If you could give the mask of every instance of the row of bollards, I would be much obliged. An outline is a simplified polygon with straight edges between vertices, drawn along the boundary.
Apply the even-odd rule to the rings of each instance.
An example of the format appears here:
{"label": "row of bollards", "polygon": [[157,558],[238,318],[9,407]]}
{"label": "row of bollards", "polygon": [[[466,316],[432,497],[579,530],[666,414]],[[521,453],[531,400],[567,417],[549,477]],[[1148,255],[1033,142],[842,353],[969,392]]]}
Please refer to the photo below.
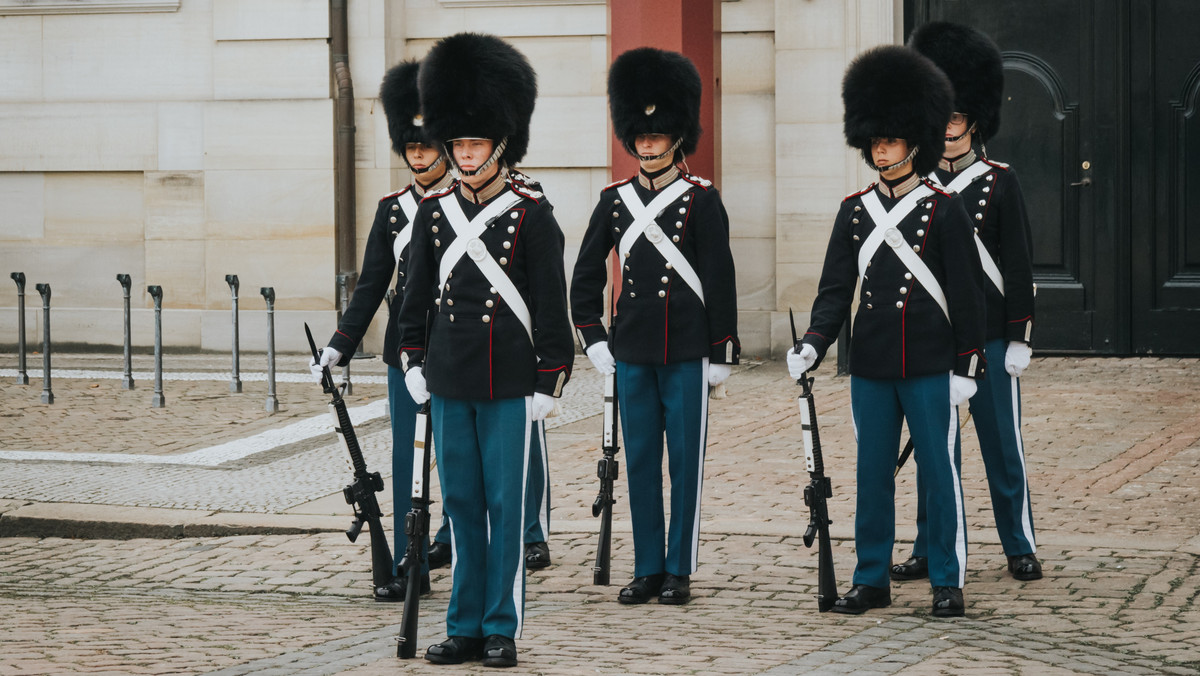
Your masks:
{"label": "row of bollards", "polygon": [[[163,388],[162,311],[163,291],[160,285],[149,285],[147,291],[154,301],[155,321],[154,355],[155,367],[155,385],[151,403],[152,408],[164,408],[166,404]],[[269,413],[279,412],[279,403],[276,391],[275,361],[274,314],[275,291],[273,287],[261,287],[260,291],[267,304],[267,371],[268,393],[264,409]],[[51,289],[48,283],[40,283],[35,286],[43,299],[43,390],[40,402],[53,405],[54,399],[51,384],[51,338],[50,309]],[[124,332],[122,389],[133,390],[135,386],[132,372],[131,277],[127,274],[119,274],[115,277],[122,287],[124,312]],[[26,278],[24,272],[12,272],[11,277],[18,287],[18,373],[16,384],[29,385],[26,360],[25,290]],[[238,307],[239,281],[237,275],[226,275],[225,279],[231,290],[232,300],[232,375],[230,385],[231,394],[243,392],[240,374]],[[345,368],[343,388],[349,389],[349,367]]]}

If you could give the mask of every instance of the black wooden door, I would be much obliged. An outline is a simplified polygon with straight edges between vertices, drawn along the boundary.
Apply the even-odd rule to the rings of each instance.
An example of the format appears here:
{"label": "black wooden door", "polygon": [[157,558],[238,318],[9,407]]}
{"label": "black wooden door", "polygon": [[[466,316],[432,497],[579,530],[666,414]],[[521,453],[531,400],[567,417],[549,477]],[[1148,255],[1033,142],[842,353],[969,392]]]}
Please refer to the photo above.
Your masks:
{"label": "black wooden door", "polygon": [[1200,29],[1200,3],[1193,0],[1133,0],[1129,16],[1131,168],[1132,322],[1132,348],[1137,353],[1200,354],[1200,43],[1195,32]]}
{"label": "black wooden door", "polygon": [[986,145],[991,158],[1012,164],[1020,179],[1030,215],[1033,238],[1034,277],[1037,288],[1034,345],[1039,352],[1125,353],[1129,351],[1129,246],[1121,246],[1128,200],[1125,142],[1121,130],[1128,128],[1121,103],[1126,95],[1119,72],[1120,2],[1129,0],[1006,0],[1002,2],[969,2],[965,0],[906,0],[906,36],[914,26],[932,20],[946,20],[973,26],[992,36],[1005,55],[1005,101],[998,135]]}

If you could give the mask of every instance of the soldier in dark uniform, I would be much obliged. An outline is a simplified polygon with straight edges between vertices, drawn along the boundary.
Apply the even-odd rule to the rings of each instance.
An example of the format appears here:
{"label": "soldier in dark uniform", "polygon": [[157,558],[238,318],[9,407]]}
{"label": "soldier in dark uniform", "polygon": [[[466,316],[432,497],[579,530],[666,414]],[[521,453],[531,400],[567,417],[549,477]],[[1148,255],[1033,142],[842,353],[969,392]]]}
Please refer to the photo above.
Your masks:
{"label": "soldier in dark uniform", "polygon": [[[994,369],[969,402],[986,471],[996,526],[1007,558],[1009,572],[1018,580],[1037,580],[1043,576],[1037,557],[1023,443],[1020,431],[1020,374],[1029,365],[1034,306],[1029,222],[1016,173],[1009,167],[982,156],[983,145],[998,129],[1003,86],[1002,56],[992,39],[972,28],[936,21],[916,29],[909,45],[932,60],[949,78],[955,90],[955,110],[946,131],[946,151],[932,177],[961,196],[973,222],[976,247],[985,273],[986,319],[985,357],[993,364],[1004,364],[1006,374]],[[926,504],[920,490],[924,478],[918,473],[918,533],[911,558],[892,567],[892,580],[924,579],[928,574],[926,551]]]}
{"label": "soldier in dark uniform", "polygon": [[860,150],[868,164],[880,171],[880,181],[844,199],[833,227],[809,326],[799,353],[788,350],[789,371],[795,379],[819,363],[843,326],[852,304],[856,283],[862,281],[850,346],[851,400],[857,443],[857,492],[855,538],[858,561],[851,590],[834,604],[834,612],[855,614],[890,605],[889,571],[895,528],[893,469],[897,459],[901,424],[905,419],[915,442],[928,510],[928,552],[934,616],[962,616],[967,544],[959,466],[957,406],[971,396],[984,373],[982,276],[971,237],[971,225],[960,200],[924,178],[937,164],[943,153],[945,125],[952,111],[952,91],[944,75],[926,58],[906,47],[884,46],[862,53],[850,65],[843,80],[844,132],[849,145]]}
{"label": "soldier in dark uniform", "polygon": [[[574,268],[571,295],[574,325],[591,361],[601,373],[616,373],[635,548],[634,580],[619,593],[619,602],[638,605],[656,596],[661,604],[685,604],[690,598],[690,574],[696,571],[709,387],[724,382],[739,357],[734,261],[730,251],[728,218],[716,188],[708,180],[682,173],[676,165],[695,149],[701,132],[699,121],[701,80],[693,64],[681,54],[643,47],[622,54],[612,63],[607,84],[614,133],[641,164],[638,175],[606,186],[593,213]],[[622,275],[611,334],[603,325],[607,259],[615,247]],[[662,461],[664,432],[666,436],[671,488],[669,531],[664,524]]]}
{"label": "soldier in dark uniform", "polygon": [[434,663],[455,664],[482,658],[485,665],[503,667],[517,664],[515,637],[520,635],[523,619],[525,562],[522,537],[533,421],[545,418],[569,377],[574,351],[567,317],[562,233],[543,195],[509,179],[509,167],[525,156],[537,89],[535,75],[524,56],[495,36],[463,33],[440,40],[425,58],[418,80],[429,135],[448,145],[447,153],[462,178],[447,189],[427,195],[418,208],[407,275],[409,288],[399,314],[401,358],[407,385],[415,401],[431,400],[437,464],[452,535],[453,585],[447,612],[447,640],[429,647],[424,657]]}
{"label": "soldier in dark uniform", "polygon": [[[380,199],[366,246],[358,283],[336,331],[321,353],[319,363],[309,363],[313,374],[319,382],[323,367],[345,366],[361,341],[394,278],[396,297],[391,307],[398,308],[405,289],[405,263],[412,231],[410,226],[420,200],[426,193],[444,188],[453,181],[441,152],[427,137],[423,128],[417,86],[418,61],[406,61],[390,69],[383,79],[380,94],[393,150],[405,161],[413,176],[413,183]],[[388,393],[393,445],[392,459],[394,510],[394,565],[398,565],[406,550],[407,540],[403,525],[411,493],[412,459],[416,406],[405,387],[398,354],[398,331],[394,321],[389,321],[386,328],[383,358],[388,367]],[[373,591],[377,601],[401,601],[405,595],[405,579],[396,576],[392,582]],[[429,589],[427,567],[423,573],[423,590]],[[448,528],[438,536],[448,543]]]}

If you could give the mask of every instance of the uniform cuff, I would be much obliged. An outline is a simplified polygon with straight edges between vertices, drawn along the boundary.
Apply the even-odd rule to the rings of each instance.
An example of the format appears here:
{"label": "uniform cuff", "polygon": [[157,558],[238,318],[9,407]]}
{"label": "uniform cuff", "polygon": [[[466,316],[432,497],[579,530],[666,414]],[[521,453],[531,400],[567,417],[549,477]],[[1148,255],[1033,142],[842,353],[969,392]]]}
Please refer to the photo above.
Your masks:
{"label": "uniform cuff", "polygon": [[985,368],[986,362],[982,350],[975,349],[959,354],[956,359],[954,375],[977,379],[982,379],[985,374]]}
{"label": "uniform cuff", "polygon": [[711,345],[709,358],[710,364],[722,364],[735,365],[739,363],[740,350],[740,346],[736,338],[730,336]]}
{"label": "uniform cuff", "polygon": [[593,344],[607,340],[607,331],[603,325],[599,323],[594,324],[578,325],[575,327],[582,345],[585,350]]}
{"label": "uniform cuff", "polygon": [[1026,319],[1012,320],[1007,323],[1005,330],[1005,339],[1009,342],[1018,342],[1031,343],[1032,326],[1033,324],[1032,318],[1024,318]]}

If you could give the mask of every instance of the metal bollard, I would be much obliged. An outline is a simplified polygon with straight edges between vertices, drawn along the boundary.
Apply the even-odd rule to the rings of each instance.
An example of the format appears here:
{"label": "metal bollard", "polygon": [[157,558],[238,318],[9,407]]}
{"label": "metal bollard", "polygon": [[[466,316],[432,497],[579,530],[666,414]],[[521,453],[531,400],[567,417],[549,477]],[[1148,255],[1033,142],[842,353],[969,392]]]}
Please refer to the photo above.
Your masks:
{"label": "metal bollard", "polygon": [[130,307],[131,297],[131,277],[127,274],[119,274],[115,277],[122,287],[123,293],[124,315],[124,372],[121,385],[123,390],[134,390],[134,382],[131,367],[131,311]]}
{"label": "metal bollard", "polygon": [[157,285],[147,286],[147,292],[153,297],[155,308],[155,344],[154,348],[155,368],[155,388],[151,404],[153,408],[165,408],[165,397],[163,393],[162,364],[162,324],[161,320],[162,300],[163,295],[161,286]]}
{"label": "metal bollard", "polygon": [[[338,305],[337,320],[340,325],[341,318],[349,303],[349,287],[352,275],[340,274],[336,276],[338,289]],[[349,396],[353,394],[353,386],[351,381],[350,366],[351,358],[343,368],[342,377],[342,381],[340,385],[340,389],[342,396]]]}
{"label": "metal bollard", "polygon": [[276,393],[275,366],[274,309],[275,293],[273,287],[261,287],[260,292],[266,301],[267,309],[267,371],[268,391],[265,409],[268,413],[278,412],[279,405]]}
{"label": "metal bollard", "polygon": [[230,393],[242,393],[242,383],[240,379],[239,364],[240,359],[239,354],[238,296],[239,282],[237,275],[226,275],[225,280],[230,287],[232,296],[232,372],[230,386]]}
{"label": "metal bollard", "polygon": [[15,281],[18,291],[18,372],[16,384],[21,385],[29,385],[29,380],[27,372],[26,355],[25,299],[25,286],[26,280],[24,272],[13,272],[10,277]]}
{"label": "metal bollard", "polygon": [[41,396],[41,404],[54,404],[54,398],[51,387],[51,345],[50,312],[51,286],[47,283],[38,283],[36,288],[42,296],[43,304],[43,322],[44,326],[43,335],[43,347],[44,379],[43,392]]}

